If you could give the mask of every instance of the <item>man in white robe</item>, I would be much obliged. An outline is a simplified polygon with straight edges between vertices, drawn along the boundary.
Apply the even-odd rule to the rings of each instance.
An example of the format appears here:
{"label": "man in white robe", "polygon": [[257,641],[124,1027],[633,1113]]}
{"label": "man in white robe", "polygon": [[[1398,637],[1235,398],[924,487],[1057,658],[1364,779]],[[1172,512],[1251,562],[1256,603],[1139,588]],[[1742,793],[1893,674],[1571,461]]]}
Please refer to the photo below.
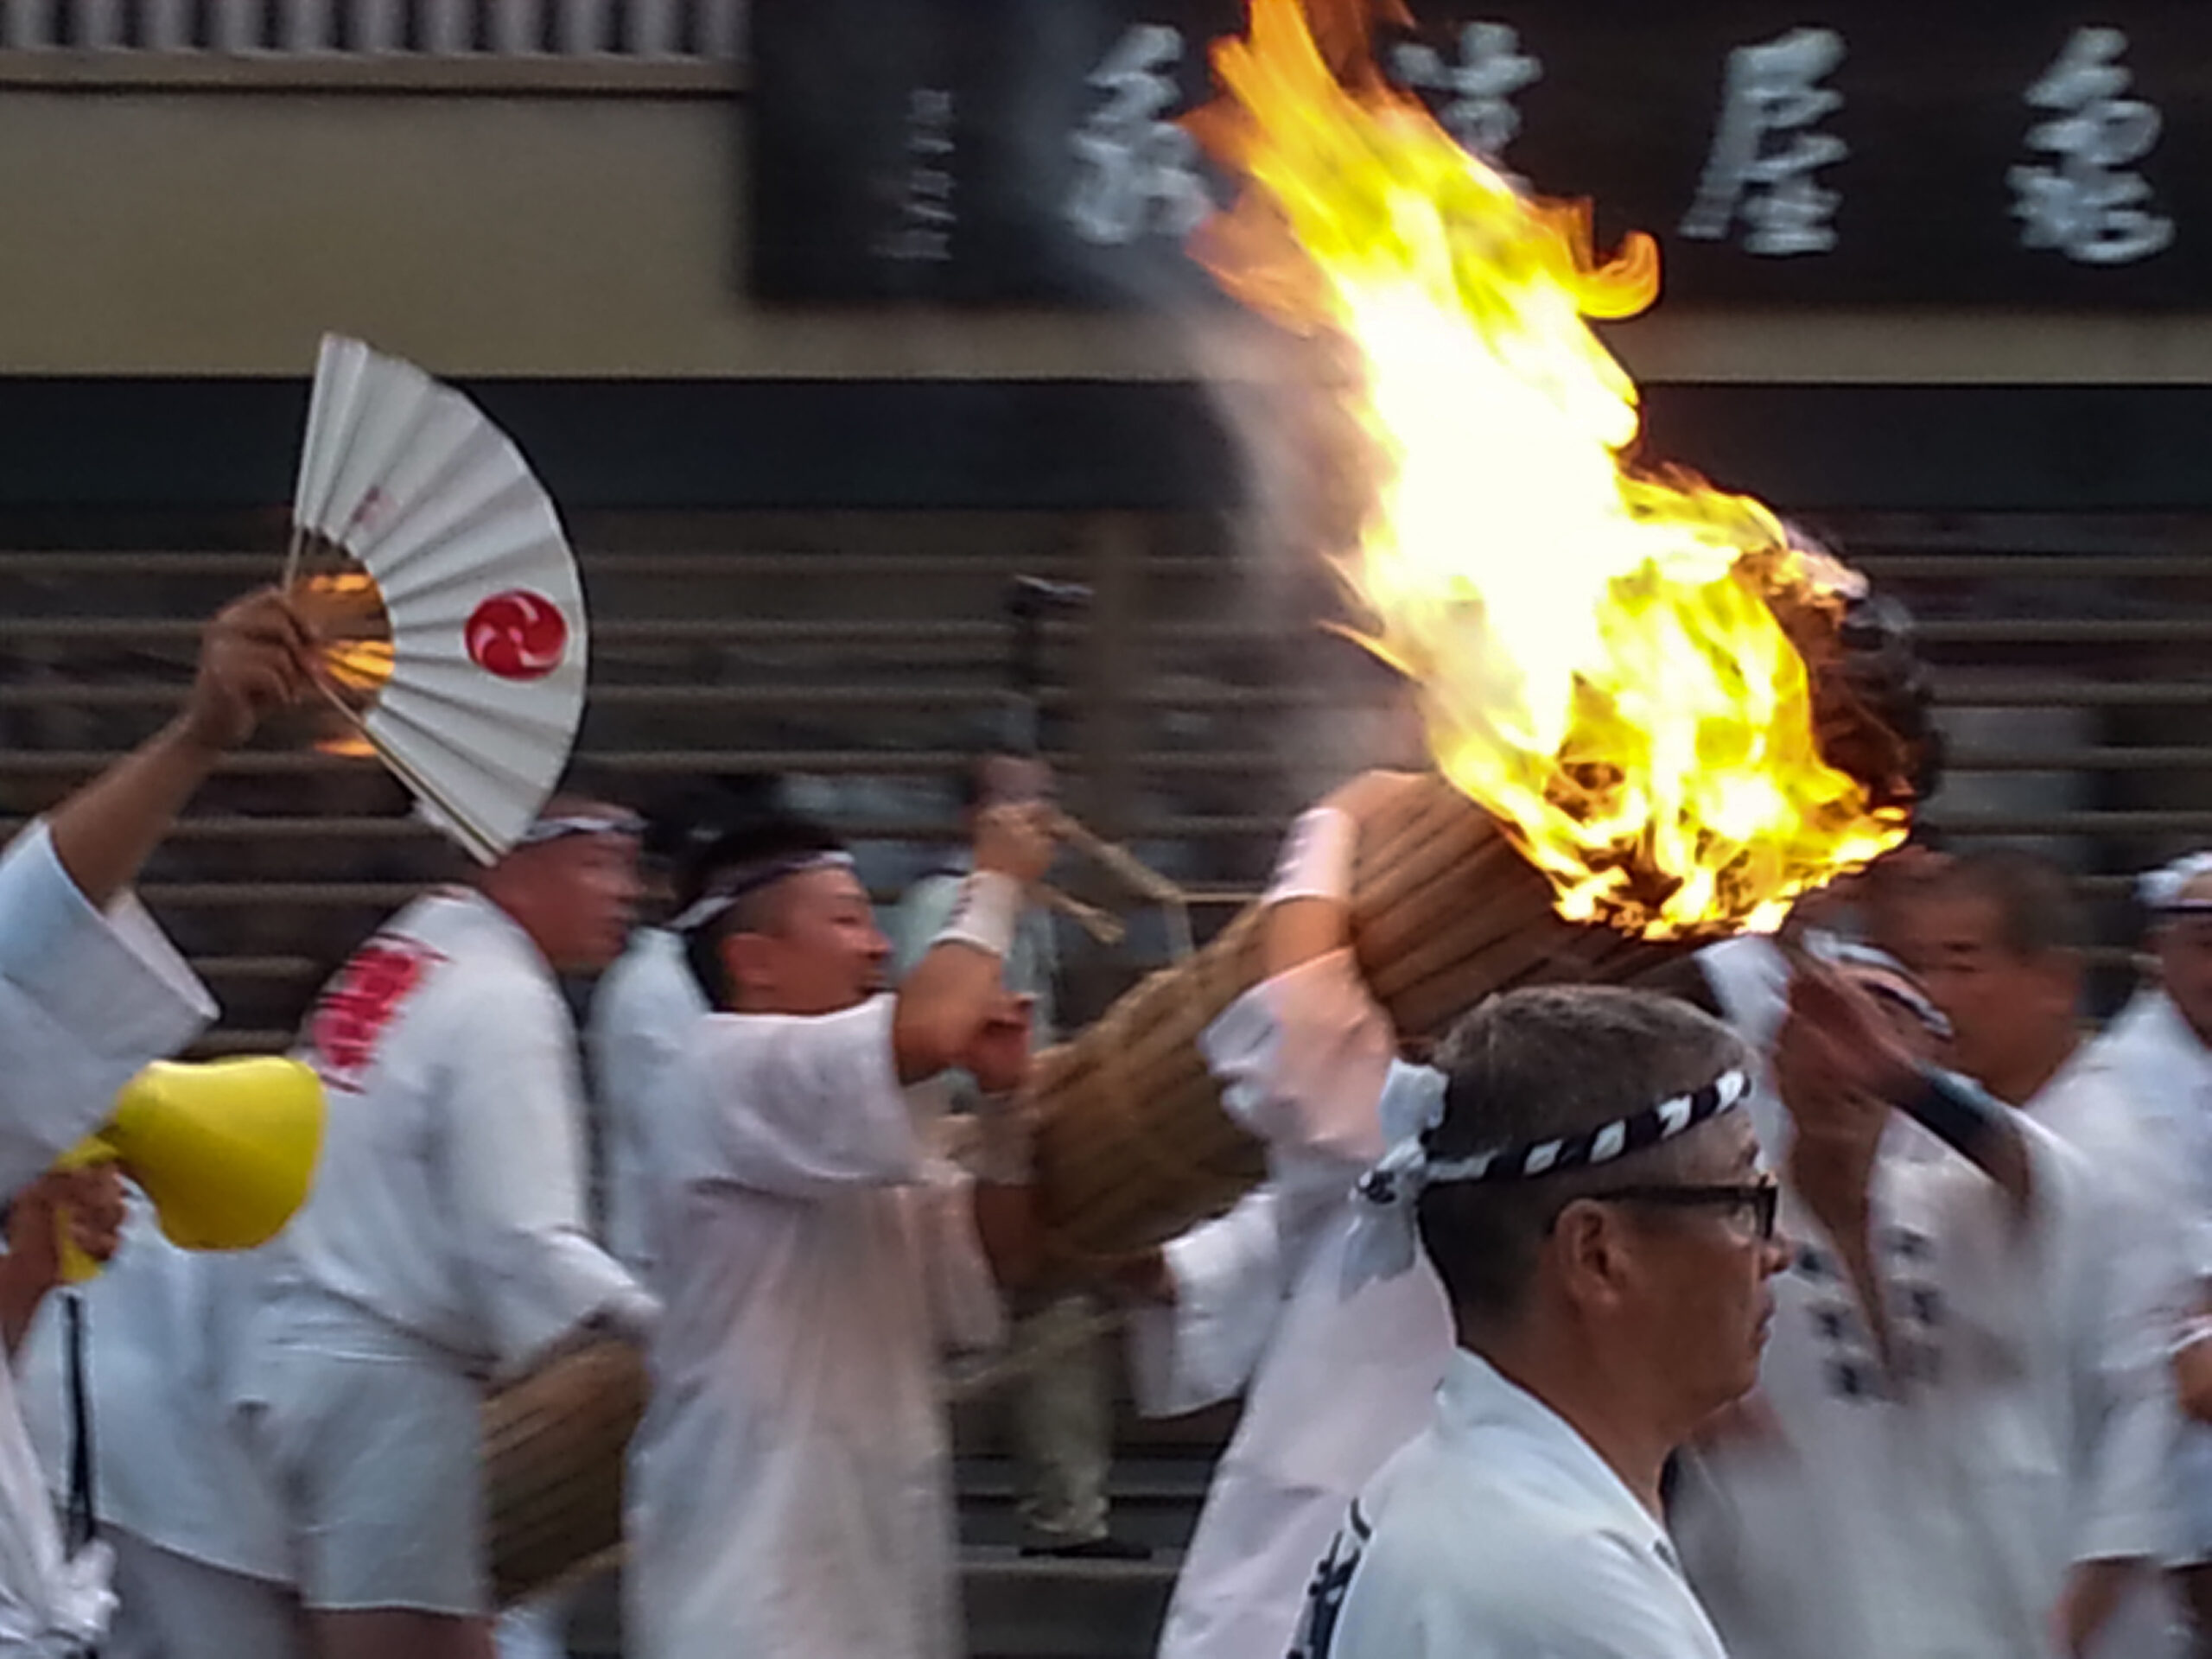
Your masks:
{"label": "man in white robe", "polygon": [[[1756,1393],[1706,1429],[1684,1455],[1670,1510],[1684,1561],[1733,1659],[1999,1659],[2060,1652],[2064,1596],[2094,1500],[2078,1475],[2087,1414],[2102,1419],[2109,1355],[2134,1326],[2107,1240],[2116,1220],[2112,1191],[2084,1158],[1993,1099],[1991,1136],[1967,1156],[1902,1147],[1890,1106],[1812,1063],[1793,1026],[1773,1070],[1793,1121],[1783,1158],[1783,1225],[1793,1243],[1789,1268],[1774,1281],[1776,1314]],[[1910,994],[1885,1000],[1904,1034],[1931,1051],[1946,1027]],[[1901,970],[1847,966],[1879,988]]]}
{"label": "man in white robe", "polygon": [[[2188,1268],[2200,1306],[2212,1289],[2212,855],[2199,853],[2143,876],[2137,892],[2151,922],[2146,944],[2157,963],[2157,979],[2141,988],[2094,1045],[2097,1058],[2115,1071],[2127,1099],[2144,1115],[2162,1158],[2169,1163],[2181,1192],[2182,1212],[2175,1219],[2188,1229]],[[2185,1427],[2177,1474],[2182,1528],[2179,1579],[2202,1645],[2212,1644],[2212,1427],[2193,1422]]]}
{"label": "man in white robe", "polygon": [[[1017,1503],[1024,1554],[1076,1559],[1141,1559],[1149,1552],[1111,1534],[1109,1493],[1114,1422],[1110,1360],[1104,1342],[1082,1334],[1099,1316],[1095,1291],[1060,1285],[1013,1300],[1007,1339],[1008,1357],[1018,1373],[1006,1388],[1007,1421],[1020,1484]],[[1059,958],[1051,914],[1033,906],[1018,926],[1001,971],[1007,988],[1030,1000],[1032,1042],[1039,1050],[1057,1040]],[[943,925],[969,871],[963,856],[916,880],[903,894],[889,927],[898,971],[911,969]],[[1010,752],[973,756],[960,778],[963,825],[988,804],[1050,799],[1053,779],[1043,761]],[[950,1112],[971,1110],[974,1082],[955,1071],[939,1081]]]}
{"label": "man in white robe", "polygon": [[[1020,1148],[998,1097],[1027,1071],[1027,1019],[1000,976],[1029,890],[1050,861],[1051,839],[1034,808],[1000,807],[978,815],[971,874],[944,929],[893,995],[883,991],[889,948],[842,849],[818,825],[768,820],[709,881],[686,937],[694,969],[716,984],[718,1011],[697,1022],[652,1107],[651,1166],[666,1313],[652,1347],[652,1399],[631,1451],[625,1629],[643,1659],[950,1659],[961,1650],[948,1429],[937,1379],[944,1345],[979,1345],[999,1334],[994,1270],[1017,1283],[1034,1263],[1034,1220]],[[913,1087],[957,1065],[975,1076],[983,1093],[986,1180],[971,1181],[933,1152],[934,1094]]]}
{"label": "man in white robe", "polygon": [[1226,1216],[1172,1243],[1166,1249],[1165,1306],[1137,1309],[1130,1321],[1131,1358],[1138,1408],[1154,1415],[1186,1411],[1243,1393],[1246,1407],[1217,1467],[1162,1629],[1162,1659],[1280,1659],[1294,1633],[1313,1567],[1354,1496],[1387,1458],[1423,1426],[1452,1347],[1443,1292],[1424,1262],[1402,1276],[1347,1286],[1344,1249],[1354,1220],[1353,1185],[1395,1133],[1410,1133],[1434,1074],[1400,1063],[1391,1022],[1365,988],[1351,951],[1348,899],[1361,811],[1402,785],[1402,774],[1368,773],[1300,818],[1288,839],[1265,902],[1262,982],[1224,1012],[1201,1039],[1229,1112],[1268,1147],[1267,1181]]}
{"label": "man in white robe", "polygon": [[[306,1633],[279,1497],[248,1452],[227,1387],[228,1363],[245,1338],[255,1287],[251,1259],[180,1250],[162,1235],[149,1204],[134,1194],[119,1255],[98,1277],[73,1292],[83,1303],[94,1508],[103,1541],[115,1552],[118,1608],[102,1652],[109,1659],[286,1659],[306,1653]],[[18,1365],[25,1413],[57,1502],[71,1496],[75,1436],[67,1371],[67,1337],[59,1298],[42,1306]]]}
{"label": "man in white robe", "polygon": [[[634,927],[622,955],[598,980],[592,991],[586,1022],[585,1048],[596,1122],[603,1239],[611,1255],[651,1290],[657,1251],[647,1173],[652,1107],[661,1073],[677,1053],[691,1025],[709,1010],[706,995],[685,961],[680,927],[683,912],[697,898],[701,874],[712,867],[713,817],[737,803],[712,791],[692,792],[650,817],[641,842],[643,874],[648,889],[667,902],[664,920]],[[582,1586],[564,1586],[504,1611],[496,1630],[499,1659],[561,1659],[567,1648],[566,1630]]]}
{"label": "man in white robe", "polygon": [[2092,1370],[2076,1373],[2068,1503],[2075,1555],[2056,1609],[2067,1652],[2146,1659],[2175,1650],[2178,1611],[2162,1575],[2181,1548],[2176,1466],[2182,1427],[2166,1359],[2191,1299],[2192,1214],[2176,1159],[2160,1151],[2153,1118],[2126,1093],[2121,1075],[2083,1039],[2079,1014],[2084,924],[2066,874],[2038,858],[2013,851],[1960,858],[1922,889],[1909,912],[1904,944],[1908,961],[1951,1025],[1950,1062],[2085,1157],[2111,1198],[2110,1230],[2090,1247],[2109,1271],[2105,1337]]}
{"label": "man in white robe", "polygon": [[1662,1471],[1675,1446],[1754,1381],[1770,1302],[1763,1286],[1784,1257],[1747,1111],[1749,1054],[1726,1027],[1681,1001],[1611,988],[1536,988],[1492,997],[1452,1028],[1434,1056],[1444,1080],[1422,1128],[1393,1145],[1360,1184],[1362,1222],[1348,1249],[1354,1273],[1402,1274],[1424,1252],[1447,1293],[1458,1339],[1428,1426],[1369,1481],[1316,1573],[1294,1654],[1300,1659],[1724,1659],[1720,1643],[1679,1567],[1661,1515]]}
{"label": "man in white robe", "polygon": [[251,1359],[237,1380],[251,1445],[283,1500],[316,1650],[329,1659],[484,1659],[493,1646],[480,1471],[479,1414],[487,1383],[519,1376],[595,1330],[641,1339],[653,1319],[652,1299],[589,1237],[582,1179],[582,1107],[575,1033],[555,973],[602,967],[620,951],[637,894],[635,818],[590,798],[557,795],[516,847],[467,887],[435,890],[397,914],[340,968],[307,1019],[300,1052],[323,1078],[328,1105],[321,1164],[310,1200],[266,1255]]}
{"label": "man in white robe", "polygon": [[[181,1049],[215,1013],[207,994],[127,890],[150,852],[225,751],[245,741],[263,717],[299,699],[311,686],[312,634],[272,589],[231,605],[207,628],[195,682],[181,715],[134,753],[43,817],[0,855],[0,1192],[17,1192],[106,1117],[118,1089],[147,1064]],[[101,1544],[67,1557],[7,1370],[0,1367],[0,1655],[60,1659],[99,1641],[112,1605],[107,1586],[110,1552]]]}

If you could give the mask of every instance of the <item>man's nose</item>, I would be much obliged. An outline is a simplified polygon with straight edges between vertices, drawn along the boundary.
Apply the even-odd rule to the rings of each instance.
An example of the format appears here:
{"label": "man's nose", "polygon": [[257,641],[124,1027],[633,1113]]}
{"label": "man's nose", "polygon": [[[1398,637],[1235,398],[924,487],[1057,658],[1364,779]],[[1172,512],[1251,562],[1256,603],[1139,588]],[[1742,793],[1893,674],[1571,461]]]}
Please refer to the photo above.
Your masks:
{"label": "man's nose", "polygon": [[1761,1277],[1770,1277],[1786,1268],[1797,1253],[1797,1242],[1778,1226],[1773,1236],[1764,1243],[1761,1271]]}

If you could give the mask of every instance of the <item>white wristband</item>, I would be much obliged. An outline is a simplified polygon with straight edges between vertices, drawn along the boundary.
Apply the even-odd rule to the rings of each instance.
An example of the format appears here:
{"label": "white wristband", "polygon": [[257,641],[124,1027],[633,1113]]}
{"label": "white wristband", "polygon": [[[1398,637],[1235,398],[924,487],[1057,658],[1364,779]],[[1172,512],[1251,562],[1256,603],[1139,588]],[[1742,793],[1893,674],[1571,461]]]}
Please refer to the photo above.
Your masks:
{"label": "white wristband", "polygon": [[1350,898],[1357,841],[1357,823],[1350,815],[1335,807],[1318,806],[1301,813],[1287,835],[1263,903],[1270,905],[1296,899],[1321,899],[1341,902]]}
{"label": "white wristband", "polygon": [[964,878],[949,917],[931,941],[932,945],[956,940],[1001,958],[1009,954],[1025,901],[1023,886],[1011,876],[991,871],[979,871]]}

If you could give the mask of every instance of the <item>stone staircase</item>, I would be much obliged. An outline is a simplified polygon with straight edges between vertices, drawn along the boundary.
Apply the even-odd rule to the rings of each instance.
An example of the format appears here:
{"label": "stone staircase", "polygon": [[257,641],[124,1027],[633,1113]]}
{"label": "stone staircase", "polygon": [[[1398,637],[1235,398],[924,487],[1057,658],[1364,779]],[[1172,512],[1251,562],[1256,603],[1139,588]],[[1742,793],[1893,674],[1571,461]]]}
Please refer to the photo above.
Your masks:
{"label": "stone staircase", "polygon": [[[1143,1458],[1126,1460],[1116,1467],[1112,1486],[1116,1533],[1154,1548],[1151,1559],[1139,1561],[1071,1561],[1024,1557],[1019,1554],[1013,1469],[1002,1458],[963,1459],[960,1470],[962,1562],[969,1659],[1151,1659],[1181,1559],[1205,1493],[1209,1464],[1200,1458]],[[580,1599],[569,1632],[572,1659],[621,1659],[618,1585],[610,1577],[591,1585]]]}
{"label": "stone staircase", "polygon": [[[955,1414],[962,1566],[969,1659],[1150,1659],[1219,1446],[1233,1425],[1234,1412],[1216,1409],[1167,1422],[1147,1421],[1122,1410],[1110,1485],[1115,1534],[1152,1548],[1151,1559],[1135,1561],[1085,1561],[1023,1557],[1020,1553],[1019,1483],[1014,1461],[997,1446],[996,1408],[987,1401],[961,1407]],[[619,1659],[622,1654],[617,1587],[611,1578],[592,1585],[579,1602],[569,1633],[572,1659]]]}

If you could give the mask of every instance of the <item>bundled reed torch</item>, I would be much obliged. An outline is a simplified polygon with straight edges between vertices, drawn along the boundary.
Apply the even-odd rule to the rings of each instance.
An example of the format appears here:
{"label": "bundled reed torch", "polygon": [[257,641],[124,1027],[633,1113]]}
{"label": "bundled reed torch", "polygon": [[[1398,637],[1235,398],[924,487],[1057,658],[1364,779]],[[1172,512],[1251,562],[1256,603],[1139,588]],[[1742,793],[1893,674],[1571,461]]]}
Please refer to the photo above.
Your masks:
{"label": "bundled reed torch", "polygon": [[[1542,979],[1631,980],[1700,941],[1778,925],[1792,899],[1897,843],[1932,764],[1924,696],[1904,637],[1853,573],[1792,537],[1764,505],[1637,459],[1637,390],[1588,325],[1643,310],[1659,288],[1656,245],[1634,234],[1609,261],[1594,257],[1587,206],[1535,200],[1456,143],[1415,100],[1384,83],[1370,51],[1371,0],[1252,0],[1249,33],[1213,48],[1223,99],[1192,118],[1208,149],[1246,181],[1238,205],[1200,229],[1197,250],[1228,292],[1357,370],[1333,383],[1370,503],[1354,544],[1333,555],[1369,646],[1417,686],[1437,777],[1362,830],[1351,911],[1357,959],[1402,1034],[1428,1033],[1488,994]],[[1107,1257],[1167,1236],[1226,1205],[1261,1172],[1259,1148],[1224,1116],[1194,1039],[1257,976],[1257,917],[1248,912],[1197,957],[1141,984],[1081,1036],[1039,1058],[1040,1177],[1053,1230],[1073,1255]]]}

